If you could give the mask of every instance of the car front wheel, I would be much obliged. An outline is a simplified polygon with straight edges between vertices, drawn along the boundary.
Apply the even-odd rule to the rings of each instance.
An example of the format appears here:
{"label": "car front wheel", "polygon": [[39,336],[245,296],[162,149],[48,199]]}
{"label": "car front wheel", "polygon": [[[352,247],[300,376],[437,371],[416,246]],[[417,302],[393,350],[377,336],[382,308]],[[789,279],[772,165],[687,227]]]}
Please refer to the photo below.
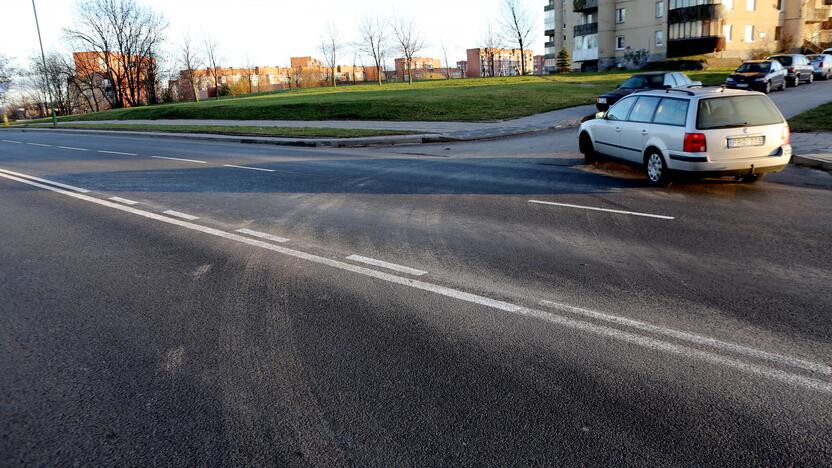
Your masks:
{"label": "car front wheel", "polygon": [[808,84],[812,84],[814,80],[814,73],[810,74],[808,79],[807,82]]}
{"label": "car front wheel", "polygon": [[772,91],[771,82],[769,81],[765,83],[764,92],[766,94],[768,94]]}
{"label": "car front wheel", "polygon": [[799,75],[796,74],[793,81],[793,85],[794,87],[798,87],[800,84],[800,80]]}
{"label": "car front wheel", "polygon": [[649,184],[656,187],[663,187],[669,185],[670,181],[670,173],[664,158],[660,152],[655,149],[650,149],[645,158],[645,169]]}

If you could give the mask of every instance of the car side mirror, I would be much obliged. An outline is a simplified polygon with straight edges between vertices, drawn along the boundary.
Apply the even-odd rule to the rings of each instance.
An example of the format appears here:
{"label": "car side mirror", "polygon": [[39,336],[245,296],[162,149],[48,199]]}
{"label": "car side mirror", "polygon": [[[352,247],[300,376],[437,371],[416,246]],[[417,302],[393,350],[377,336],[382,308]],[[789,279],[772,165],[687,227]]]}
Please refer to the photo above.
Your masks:
{"label": "car side mirror", "polygon": [[595,114],[595,118],[598,119],[606,119],[607,112],[599,112]]}
{"label": "car side mirror", "polygon": [[666,84],[667,85],[663,85],[663,89],[672,89],[673,87],[672,85]]}

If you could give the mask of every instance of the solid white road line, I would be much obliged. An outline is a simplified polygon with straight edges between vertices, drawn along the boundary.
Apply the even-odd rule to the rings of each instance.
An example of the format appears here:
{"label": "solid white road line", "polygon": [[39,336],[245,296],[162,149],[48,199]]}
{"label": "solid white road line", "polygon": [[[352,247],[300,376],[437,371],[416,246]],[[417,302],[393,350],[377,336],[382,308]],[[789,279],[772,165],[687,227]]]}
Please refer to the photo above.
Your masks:
{"label": "solid white road line", "polygon": [[227,164],[223,166],[225,167],[250,170],[266,172],[275,172],[275,170],[261,168],[249,167],[245,166],[229,165]]}
{"label": "solid white road line", "polygon": [[290,241],[290,239],[284,238],[261,232],[248,229],[240,229],[236,231],[236,232],[267,240],[268,240],[280,243],[285,243]]}
{"label": "solid white road line", "polygon": [[0,173],[5,173],[10,175],[28,178],[32,180],[60,187],[77,192],[82,193],[89,193],[89,190],[53,181],[19,173],[7,170],[0,169]]}
{"label": "solid white road line", "polygon": [[185,221],[122,205],[94,197],[70,192],[22,178],[0,173],[1,177],[61,194],[77,199],[225,239],[265,249],[281,254],[388,282],[476,304],[522,316],[530,317],[561,326],[614,339],[653,350],[664,352],[702,361],[803,388],[832,394],[832,383],[798,374],[755,364],[750,364],[736,359],[697,349],[562,316],[540,310],[529,308],[442,286],[366,268],[319,256]]}
{"label": "solid white road line", "polygon": [[180,212],[172,210],[168,210],[163,212],[165,214],[176,217],[191,221],[200,219],[199,218],[199,217]]}
{"label": "solid white road line", "polygon": [[58,148],[63,149],[77,151],[89,151],[88,149],[73,147],[62,146],[58,146]]}
{"label": "solid white road line", "polygon": [[29,145],[43,147],[51,147],[52,145],[47,144],[35,143],[26,143]]}
{"label": "solid white road line", "polygon": [[612,315],[546,300],[541,300],[540,304],[549,307],[595,319],[625,326],[686,341],[756,358],[827,375],[832,375],[832,367],[804,360],[767,352],[761,350],[669,328],[661,327],[640,321]]}
{"label": "solid white road line", "polygon": [[204,161],[195,160],[178,158],[170,157],[155,156],[151,156],[151,158],[177,161],[195,163],[202,164],[206,164],[206,162]]}
{"label": "solid white road line", "polygon": [[139,204],[139,202],[137,202],[130,200],[118,197],[110,197],[110,200],[120,203],[122,203],[130,206]]}
{"label": "solid white road line", "polygon": [[535,200],[529,200],[529,203],[534,204],[555,206],[580,209],[603,212],[618,214],[653,218],[667,220],[674,220],[675,217],[660,215],[636,212],[601,208],[578,205],[561,203],[550,202]]}
{"label": "solid white road line", "polygon": [[346,259],[353,261],[367,264],[415,276],[423,276],[428,272],[420,270],[396,264],[357,255],[351,255]]}
{"label": "solid white road line", "polygon": [[131,156],[137,156],[137,154],[133,153],[121,152],[113,151],[100,150],[96,151],[99,153],[108,154],[118,155]]}
{"label": "solid white road line", "polygon": [[7,140],[1,140],[6,143],[18,144],[22,144],[23,143],[19,141]]}

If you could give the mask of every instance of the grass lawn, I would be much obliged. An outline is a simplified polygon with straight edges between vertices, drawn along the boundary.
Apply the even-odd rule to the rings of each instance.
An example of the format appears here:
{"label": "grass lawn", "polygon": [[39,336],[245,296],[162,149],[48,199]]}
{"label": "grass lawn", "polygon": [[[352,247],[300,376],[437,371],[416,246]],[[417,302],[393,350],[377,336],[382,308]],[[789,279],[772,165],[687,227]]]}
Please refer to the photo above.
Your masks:
{"label": "grass lawn", "polygon": [[[355,129],[324,128],[304,127],[300,128],[284,127],[238,126],[177,125],[129,124],[108,124],[62,124],[59,128],[99,130],[161,132],[176,133],[200,133],[245,136],[260,136],[298,138],[351,138],[415,134],[415,132],[392,130]],[[21,125],[17,127],[51,127],[51,124],[36,124],[34,125]]]}
{"label": "grass lawn", "polygon": [[[77,120],[177,119],[288,120],[345,120],[488,121],[508,119],[585,104],[592,104],[600,93],[611,90],[632,73],[586,73],[565,75],[446,80],[418,82],[411,86],[403,83],[393,83],[382,86],[367,84],[334,88],[314,88],[203,101],[198,103],[183,103],[114,110],[91,114],[61,117],[62,121]],[[728,70],[690,72],[689,76],[706,84],[717,84],[723,82]]]}
{"label": "grass lawn", "polygon": [[798,115],[789,120],[790,128],[794,132],[832,131],[832,103],[828,103]]}

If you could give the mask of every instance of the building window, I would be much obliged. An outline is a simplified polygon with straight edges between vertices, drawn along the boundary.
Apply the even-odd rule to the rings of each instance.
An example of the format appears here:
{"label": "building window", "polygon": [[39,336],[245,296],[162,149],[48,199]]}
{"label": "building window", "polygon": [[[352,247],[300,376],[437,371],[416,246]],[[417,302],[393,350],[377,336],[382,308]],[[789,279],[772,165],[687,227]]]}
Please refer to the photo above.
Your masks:
{"label": "building window", "polygon": [[723,27],[723,35],[725,38],[727,42],[732,42],[732,25],[726,23]]}
{"label": "building window", "polygon": [[775,40],[779,41],[782,37],[782,28],[781,26],[777,26],[776,28],[775,26]]}
{"label": "building window", "polygon": [[746,0],[746,9],[749,11],[755,11],[756,9],[756,0]]}
{"label": "building window", "polygon": [[748,43],[754,42],[754,26],[752,25],[746,25],[745,28],[744,41]]}
{"label": "building window", "polygon": [[624,23],[625,21],[626,13],[626,9],[624,8],[618,8],[620,9],[616,9],[616,23]]}
{"label": "building window", "polygon": [[563,35],[563,41],[567,41],[567,36],[565,35]]}
{"label": "building window", "polygon": [[656,31],[655,34],[655,46],[658,47],[663,47],[664,45],[664,32],[662,31]]}
{"label": "building window", "polygon": [[722,4],[723,4],[725,10],[732,10],[733,8],[733,0],[722,0]]}
{"label": "building window", "polygon": [[783,11],[783,7],[784,5],[783,0],[777,0],[777,10],[782,11]]}
{"label": "building window", "polygon": [[664,0],[656,2],[655,8],[655,12],[656,18],[662,18],[664,15]]}
{"label": "building window", "polygon": [[616,50],[624,50],[625,48],[625,40],[624,36],[617,36],[616,39]]}

